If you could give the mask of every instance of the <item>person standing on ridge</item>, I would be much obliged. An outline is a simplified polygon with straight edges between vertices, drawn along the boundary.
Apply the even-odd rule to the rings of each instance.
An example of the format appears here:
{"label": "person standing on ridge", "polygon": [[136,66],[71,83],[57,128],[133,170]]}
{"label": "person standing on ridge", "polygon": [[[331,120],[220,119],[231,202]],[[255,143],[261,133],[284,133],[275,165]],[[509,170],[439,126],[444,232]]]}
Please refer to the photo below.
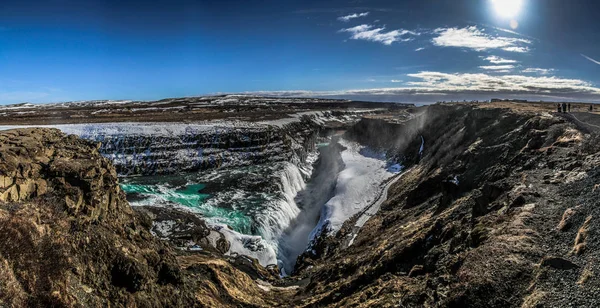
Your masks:
{"label": "person standing on ridge", "polygon": [[558,109],[557,110],[559,114],[561,111],[561,106],[560,102],[557,106]]}
{"label": "person standing on ridge", "polygon": [[566,103],[563,102],[562,105],[562,112],[565,113],[566,113],[566,109],[567,109]]}
{"label": "person standing on ridge", "polygon": [[571,110],[571,105],[572,104],[568,103],[568,111],[570,114]]}

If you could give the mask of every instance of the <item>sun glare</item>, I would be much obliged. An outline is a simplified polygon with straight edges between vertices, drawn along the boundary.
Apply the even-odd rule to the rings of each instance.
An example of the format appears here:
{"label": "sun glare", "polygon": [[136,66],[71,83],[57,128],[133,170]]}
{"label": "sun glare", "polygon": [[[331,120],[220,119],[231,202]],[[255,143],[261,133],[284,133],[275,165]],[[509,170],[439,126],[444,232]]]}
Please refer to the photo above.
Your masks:
{"label": "sun glare", "polygon": [[507,18],[513,18],[517,16],[520,12],[523,4],[523,0],[492,0],[492,3],[496,12],[500,17]]}

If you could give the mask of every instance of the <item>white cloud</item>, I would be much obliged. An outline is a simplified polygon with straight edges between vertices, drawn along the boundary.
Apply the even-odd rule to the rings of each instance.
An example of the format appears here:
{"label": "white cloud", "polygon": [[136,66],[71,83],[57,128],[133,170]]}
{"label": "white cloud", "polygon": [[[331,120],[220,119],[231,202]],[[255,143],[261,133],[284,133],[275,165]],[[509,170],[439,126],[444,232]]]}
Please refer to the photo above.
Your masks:
{"label": "white cloud", "polygon": [[421,51],[425,49],[424,47],[421,47],[414,50],[417,52]]}
{"label": "white cloud", "polygon": [[530,40],[519,38],[515,38],[499,36],[493,36],[486,33],[474,26],[463,28],[439,28],[434,31],[438,36],[433,38],[432,41],[434,45],[444,47],[452,47],[467,48],[479,51],[494,49],[499,49],[511,52],[526,52],[530,49],[525,45],[531,44]]}
{"label": "white cloud", "polygon": [[508,64],[515,63],[519,62],[515,60],[507,59],[492,55],[485,58],[483,59],[489,61],[490,63],[497,64]]}
{"label": "white cloud", "polygon": [[539,74],[546,75],[554,71],[554,69],[535,68],[534,68],[527,68],[521,71],[524,73],[535,73]]}
{"label": "white cloud", "polygon": [[569,79],[551,76],[493,75],[482,73],[473,74],[469,73],[447,73],[428,71],[424,71],[406,75],[409,77],[417,80],[408,82],[401,87],[362,89],[333,91],[271,91],[252,92],[258,95],[291,96],[322,97],[330,96],[343,97],[359,97],[369,99],[376,99],[380,97],[407,99],[416,96],[426,95],[430,97],[435,96],[452,96],[456,99],[462,99],[475,96],[481,97],[501,95],[507,96],[516,95],[524,95],[529,97],[558,96],[574,98],[584,98],[596,100],[600,100],[600,88],[594,87],[591,83],[577,79]]}
{"label": "white cloud", "polygon": [[393,79],[389,82],[396,83],[400,83],[403,81],[401,80],[397,80]]}
{"label": "white cloud", "polygon": [[352,34],[351,39],[360,40],[364,40],[376,42],[379,42],[385,45],[390,45],[394,42],[400,41],[403,42],[412,40],[411,36],[415,36],[420,34],[418,33],[407,30],[401,29],[385,32],[385,27],[377,28],[373,28],[372,25],[363,24],[355,27],[345,29],[341,29],[340,32],[348,32]]}
{"label": "white cloud", "polygon": [[581,54],[583,57],[592,62],[596,64],[600,65],[600,61],[598,61],[583,54]]}
{"label": "white cloud", "polygon": [[527,47],[520,47],[512,46],[514,47],[509,47],[503,48],[503,50],[511,52],[524,53],[528,52],[529,50],[529,48]]}
{"label": "white cloud", "polygon": [[338,20],[345,22],[347,22],[351,20],[352,19],[363,17],[365,17],[369,15],[369,12],[364,12],[362,13],[356,13],[344,16],[338,17]]}
{"label": "white cloud", "polygon": [[452,74],[436,72],[422,72],[414,74],[408,74],[409,77],[420,79],[422,81],[410,82],[406,85],[416,86],[428,90],[440,90],[457,92],[470,91],[491,91],[495,92],[502,91],[526,93],[587,93],[600,94],[600,89],[587,82],[577,79],[568,79],[556,77],[538,76],[537,77],[517,75],[511,75],[493,76],[485,74]]}
{"label": "white cloud", "polygon": [[509,71],[513,69],[514,67],[514,65],[493,65],[491,66],[480,66],[480,68],[485,70],[502,71]]}

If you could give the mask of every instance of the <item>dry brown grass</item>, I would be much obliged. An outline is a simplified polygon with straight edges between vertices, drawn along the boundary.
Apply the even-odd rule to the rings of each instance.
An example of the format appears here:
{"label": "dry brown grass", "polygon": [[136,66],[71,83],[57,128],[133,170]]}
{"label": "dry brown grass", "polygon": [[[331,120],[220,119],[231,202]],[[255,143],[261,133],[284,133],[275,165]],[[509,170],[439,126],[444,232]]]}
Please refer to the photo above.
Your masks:
{"label": "dry brown grass", "polygon": [[593,277],[594,277],[594,274],[592,270],[592,264],[590,261],[584,268],[581,274],[577,283],[578,285],[583,286],[587,281]]}
{"label": "dry brown grass", "polygon": [[10,264],[0,256],[0,307],[24,307],[27,296],[21,285],[17,280]]}
{"label": "dry brown grass", "polygon": [[567,208],[569,209],[566,209],[562,216],[562,218],[557,227],[558,230],[563,231],[564,231],[570,227],[572,223],[571,220],[574,215],[575,215],[576,211],[572,208]]}
{"label": "dry brown grass", "polygon": [[541,291],[539,290],[535,290],[535,291],[525,298],[525,299],[521,307],[522,308],[534,308],[539,307],[540,302],[541,302],[546,295],[546,292]]}
{"label": "dry brown grass", "polygon": [[575,129],[571,128],[567,128],[562,135],[558,138],[556,142],[560,144],[561,143],[565,144],[566,143],[581,143],[584,139],[584,138],[583,134],[579,131]]}
{"label": "dry brown grass", "polygon": [[578,231],[575,241],[575,243],[572,252],[578,255],[582,254],[585,250],[586,246],[586,240],[588,236],[589,230],[589,226],[592,218],[591,214],[590,216],[588,216],[583,224]]}

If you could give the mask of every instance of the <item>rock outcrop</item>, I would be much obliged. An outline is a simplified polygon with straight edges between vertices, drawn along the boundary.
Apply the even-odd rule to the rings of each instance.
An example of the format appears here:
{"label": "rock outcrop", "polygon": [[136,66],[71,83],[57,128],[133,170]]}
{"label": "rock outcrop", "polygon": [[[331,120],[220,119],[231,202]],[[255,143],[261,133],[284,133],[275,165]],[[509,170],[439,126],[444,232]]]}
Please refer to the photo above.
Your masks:
{"label": "rock outcrop", "polygon": [[145,307],[237,306],[242,305],[267,306],[273,303],[273,292],[268,293],[262,289],[249,277],[217,254],[207,252],[188,254],[174,250],[173,246],[154,237],[143,223],[144,218],[132,210],[119,187],[116,171],[109,161],[100,155],[97,145],[73,136],[67,136],[55,129],[21,129],[0,132],[0,167],[2,200],[0,206],[0,307],[107,307],[112,306]]}
{"label": "rock outcrop", "polygon": [[[600,182],[597,166],[600,161],[598,149],[589,143],[597,138],[582,131],[567,119],[544,112],[518,111],[466,105],[437,105],[428,107],[421,117],[402,124],[386,124],[385,120],[366,120],[349,131],[348,136],[383,149],[389,144],[388,156],[404,157],[410,167],[389,190],[389,194],[379,213],[366,222],[350,248],[338,245],[352,230],[355,218],[348,221],[337,235],[323,240],[318,255],[304,259],[297,275],[310,279],[310,283],[298,293],[296,304],[305,306],[354,307],[585,307],[598,306],[598,241],[593,217],[598,215],[596,184]],[[425,139],[423,157],[418,157],[419,145]]]}
{"label": "rock outcrop", "polygon": [[[388,190],[388,199],[362,227],[350,247],[339,245],[352,230],[358,217],[349,220],[335,236],[319,238],[314,253],[304,255],[294,277],[279,280],[249,257],[226,258],[217,244],[192,252],[174,248],[192,241],[202,248],[210,232],[199,219],[180,213],[163,213],[157,209],[131,210],[119,188],[115,170],[94,144],[53,130],[39,128],[0,132],[0,294],[0,306],[109,306],[154,307],[166,306],[251,307],[287,306],[312,307],[534,307],[598,306],[600,244],[597,230],[600,152],[597,134],[583,130],[566,118],[543,112],[500,109],[487,105],[437,105],[421,109],[410,122],[390,125],[381,120],[366,120],[346,135],[388,151],[388,156],[403,160],[409,168]],[[164,235],[155,223],[175,220],[175,231]]]}

